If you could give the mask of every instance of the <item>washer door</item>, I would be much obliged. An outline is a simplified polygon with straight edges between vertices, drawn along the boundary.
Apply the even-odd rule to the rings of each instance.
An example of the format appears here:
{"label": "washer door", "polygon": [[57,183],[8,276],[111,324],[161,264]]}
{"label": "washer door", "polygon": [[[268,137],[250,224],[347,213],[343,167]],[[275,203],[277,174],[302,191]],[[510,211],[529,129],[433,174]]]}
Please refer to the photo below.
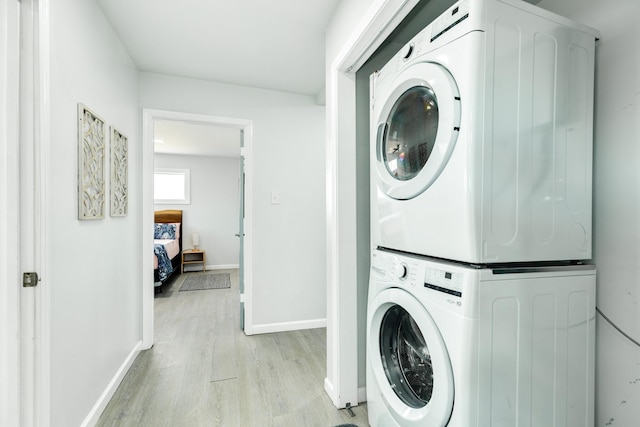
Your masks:
{"label": "washer door", "polygon": [[417,196],[426,190],[440,175],[451,155],[458,136],[460,124],[460,96],[457,85],[451,74],[441,65],[429,62],[421,62],[411,66],[399,74],[391,86],[391,91],[387,96],[380,94],[384,101],[376,118],[375,163],[381,189],[389,196],[395,199],[409,199]]}
{"label": "washer door", "polygon": [[380,293],[369,308],[371,311],[367,355],[384,401],[392,416],[398,424],[405,426],[446,426],[451,416],[454,397],[453,375],[449,356],[442,337],[435,323],[422,304],[408,292],[397,288],[390,288]]}

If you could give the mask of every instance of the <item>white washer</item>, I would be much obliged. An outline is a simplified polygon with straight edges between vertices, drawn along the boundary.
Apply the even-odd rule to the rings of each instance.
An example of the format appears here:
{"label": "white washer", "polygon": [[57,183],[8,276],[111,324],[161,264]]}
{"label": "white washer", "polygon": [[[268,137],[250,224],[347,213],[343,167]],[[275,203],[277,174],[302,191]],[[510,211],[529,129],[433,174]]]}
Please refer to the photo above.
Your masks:
{"label": "white washer", "polygon": [[465,265],[386,251],[373,250],[367,320],[367,405],[370,425],[374,427],[393,426],[503,427],[526,426],[594,426],[595,294],[595,267],[587,265],[496,270],[471,268]]}
{"label": "white washer", "polygon": [[471,263],[494,263],[591,259],[592,241],[592,119],[594,84],[594,49],[598,32],[520,0],[461,0],[424,29],[371,78],[371,131],[372,245]]}

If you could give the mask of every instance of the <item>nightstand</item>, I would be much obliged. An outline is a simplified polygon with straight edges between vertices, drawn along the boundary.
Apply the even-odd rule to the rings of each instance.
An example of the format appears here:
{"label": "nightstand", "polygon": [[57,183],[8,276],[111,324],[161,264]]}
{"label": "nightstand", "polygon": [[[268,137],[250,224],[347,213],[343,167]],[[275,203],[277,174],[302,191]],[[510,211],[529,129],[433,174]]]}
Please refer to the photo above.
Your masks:
{"label": "nightstand", "polygon": [[182,265],[181,272],[184,273],[185,265],[193,264],[197,264],[202,263],[203,273],[206,269],[206,255],[204,250],[196,249],[190,249],[182,251]]}

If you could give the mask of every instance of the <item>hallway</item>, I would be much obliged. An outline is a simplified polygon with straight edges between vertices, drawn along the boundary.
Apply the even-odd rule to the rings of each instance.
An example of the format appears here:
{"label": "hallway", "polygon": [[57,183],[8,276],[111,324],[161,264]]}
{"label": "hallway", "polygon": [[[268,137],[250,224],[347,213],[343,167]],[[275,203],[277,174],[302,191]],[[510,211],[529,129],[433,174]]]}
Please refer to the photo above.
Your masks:
{"label": "hallway", "polygon": [[337,411],[323,389],[326,366],[326,332],[324,328],[262,335],[246,336],[239,328],[238,270],[220,270],[231,274],[231,288],[195,291],[179,291],[186,274],[179,276],[155,297],[155,343],[152,349],[140,353],[99,420],[98,426],[242,426],[312,426],[325,427],[348,423],[368,427],[366,405],[354,408],[355,418],[350,417],[346,411]]}

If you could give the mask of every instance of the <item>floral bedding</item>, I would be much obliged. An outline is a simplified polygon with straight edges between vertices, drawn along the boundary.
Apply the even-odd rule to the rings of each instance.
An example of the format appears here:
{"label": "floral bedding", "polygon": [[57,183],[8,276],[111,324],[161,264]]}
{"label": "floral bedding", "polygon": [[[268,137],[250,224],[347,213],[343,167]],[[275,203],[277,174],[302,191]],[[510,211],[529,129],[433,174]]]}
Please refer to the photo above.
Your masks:
{"label": "floral bedding", "polygon": [[167,279],[169,275],[173,272],[173,267],[170,259],[167,253],[165,246],[161,244],[154,243],[154,254],[156,255],[158,266],[158,277],[161,282]]}
{"label": "floral bedding", "polygon": [[180,223],[154,223],[154,247],[155,261],[154,266],[158,272],[157,279],[161,283],[165,281],[173,272],[172,258],[180,253],[180,246],[175,244],[178,240],[180,236]]}

